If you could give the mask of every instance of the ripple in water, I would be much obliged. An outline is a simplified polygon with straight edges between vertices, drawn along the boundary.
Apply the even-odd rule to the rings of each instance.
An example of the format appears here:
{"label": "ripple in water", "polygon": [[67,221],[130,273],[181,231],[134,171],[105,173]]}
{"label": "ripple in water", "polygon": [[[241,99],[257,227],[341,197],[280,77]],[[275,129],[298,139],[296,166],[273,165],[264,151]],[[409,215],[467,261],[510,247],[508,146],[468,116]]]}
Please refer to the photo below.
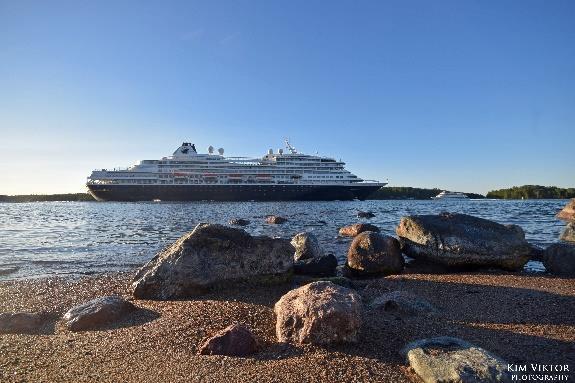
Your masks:
{"label": "ripple in water", "polygon": [[[394,235],[396,226],[402,216],[416,214],[435,214],[445,211],[465,213],[507,224],[516,224],[524,228],[528,242],[544,247],[556,242],[564,224],[555,218],[555,214],[566,204],[566,200],[538,200],[516,201],[480,200],[460,201],[424,201],[403,200],[397,201],[270,202],[123,203],[61,202],[35,203],[0,203],[0,266],[18,269],[0,278],[7,279],[31,278],[58,275],[84,275],[112,271],[130,270],[148,261],[154,254],[201,222],[226,223],[233,217],[249,219],[252,223],[244,229],[253,235],[265,235],[289,238],[301,231],[311,231],[316,235],[327,251],[335,254],[341,263],[345,258],[350,239],[337,238],[338,227],[357,222],[370,222],[380,227],[383,233]],[[264,222],[264,217],[269,214],[286,216],[290,220],[282,225],[269,225]],[[377,216],[369,220],[356,218],[357,210],[373,211]],[[539,262],[530,262],[525,269],[533,271],[542,270]]]}

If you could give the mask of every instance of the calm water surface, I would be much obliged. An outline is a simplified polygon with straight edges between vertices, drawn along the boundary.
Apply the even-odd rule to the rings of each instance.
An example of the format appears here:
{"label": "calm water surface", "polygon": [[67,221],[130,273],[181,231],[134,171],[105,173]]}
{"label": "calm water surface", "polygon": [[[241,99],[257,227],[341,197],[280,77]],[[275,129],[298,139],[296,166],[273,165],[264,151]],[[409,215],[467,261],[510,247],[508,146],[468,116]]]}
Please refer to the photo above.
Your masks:
{"label": "calm water surface", "polygon": [[[16,279],[63,275],[77,276],[112,271],[130,270],[145,263],[159,250],[183,234],[191,230],[200,222],[227,223],[230,218],[245,218],[252,222],[245,229],[252,234],[289,238],[301,231],[313,231],[327,250],[333,253],[342,261],[350,240],[337,237],[338,227],[357,222],[370,222],[380,227],[384,233],[393,234],[401,216],[416,214],[436,214],[444,211],[465,213],[493,220],[505,224],[518,224],[525,230],[527,239],[532,243],[544,247],[556,241],[565,224],[553,217],[566,204],[566,200],[499,201],[493,200],[447,201],[424,201],[402,200],[398,201],[270,202],[227,203],[211,202],[173,203],[120,203],[72,202],[22,203],[0,203],[0,267],[17,269],[0,279]],[[263,222],[267,214],[279,214],[290,220],[284,225],[270,225]],[[371,220],[356,219],[357,210],[372,211],[377,215]],[[537,263],[529,263],[529,268],[538,269]]]}

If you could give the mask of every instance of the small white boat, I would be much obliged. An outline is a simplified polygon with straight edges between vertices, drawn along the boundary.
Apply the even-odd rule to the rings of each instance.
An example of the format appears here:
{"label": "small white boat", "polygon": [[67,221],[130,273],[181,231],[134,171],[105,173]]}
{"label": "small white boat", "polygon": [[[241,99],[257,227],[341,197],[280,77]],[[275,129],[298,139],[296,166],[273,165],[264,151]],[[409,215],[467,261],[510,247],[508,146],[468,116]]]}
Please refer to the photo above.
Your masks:
{"label": "small white boat", "polygon": [[468,196],[463,193],[457,192],[443,191],[436,196],[431,198],[435,200],[440,199],[444,199],[465,200],[469,200]]}

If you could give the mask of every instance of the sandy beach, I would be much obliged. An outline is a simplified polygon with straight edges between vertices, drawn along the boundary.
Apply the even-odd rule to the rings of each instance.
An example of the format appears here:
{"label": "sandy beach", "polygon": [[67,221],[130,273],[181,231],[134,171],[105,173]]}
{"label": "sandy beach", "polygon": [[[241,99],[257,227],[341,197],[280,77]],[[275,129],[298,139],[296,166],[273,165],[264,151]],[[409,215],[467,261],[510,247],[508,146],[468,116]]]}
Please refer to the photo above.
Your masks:
{"label": "sandy beach", "polygon": [[[427,299],[439,309],[439,313],[422,316],[391,314],[381,315],[366,308],[359,343],[326,348],[276,343],[273,304],[285,293],[296,286],[292,284],[267,287],[240,286],[236,289],[209,293],[195,300],[167,301],[133,300],[142,309],[124,322],[103,330],[72,333],[66,330],[58,319],[66,310],[89,299],[109,294],[119,294],[129,298],[128,287],[133,274],[124,273],[93,276],[80,279],[41,279],[0,283],[0,311],[45,311],[53,314],[53,320],[37,335],[0,335],[0,380],[4,382],[190,382],[369,382],[408,382],[414,379],[397,351],[408,342],[417,339],[443,335],[459,337],[482,347],[513,363],[575,364],[575,280],[533,274],[515,273],[407,274],[353,282],[366,305],[379,294],[393,290],[409,291]],[[198,347],[203,339],[233,323],[243,323],[253,331],[260,342],[260,351],[248,358],[197,355]]]}

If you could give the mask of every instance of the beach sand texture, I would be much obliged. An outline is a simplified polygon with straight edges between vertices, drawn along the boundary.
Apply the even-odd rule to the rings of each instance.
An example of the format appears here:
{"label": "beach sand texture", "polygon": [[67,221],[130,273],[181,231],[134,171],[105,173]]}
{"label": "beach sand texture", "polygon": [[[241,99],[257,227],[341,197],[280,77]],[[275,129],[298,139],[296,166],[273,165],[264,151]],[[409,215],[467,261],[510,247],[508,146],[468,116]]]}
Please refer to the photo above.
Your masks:
{"label": "beach sand texture", "polygon": [[[128,289],[133,273],[94,276],[75,280],[63,279],[41,279],[0,283],[0,312],[50,311],[55,317],[38,335],[0,335],[0,382],[299,382],[410,382],[413,377],[398,352],[406,343],[418,339],[445,335],[459,337],[493,352],[511,363],[575,364],[575,280],[539,275],[516,273],[407,274],[354,282],[365,304],[364,323],[357,343],[326,348],[276,343],[273,304],[295,285],[284,285],[261,288],[242,286],[232,290],[209,293],[199,299],[175,301],[156,301],[134,300],[134,304],[144,309],[124,321],[104,330],[73,333],[66,330],[58,318],[72,306],[93,298],[114,293],[129,297]],[[233,323],[243,323],[251,329],[261,343],[259,352],[248,358],[196,355],[202,340]],[[431,315],[382,314],[369,310],[368,304],[381,293],[394,290],[408,291],[426,299],[439,309],[439,313]]]}

